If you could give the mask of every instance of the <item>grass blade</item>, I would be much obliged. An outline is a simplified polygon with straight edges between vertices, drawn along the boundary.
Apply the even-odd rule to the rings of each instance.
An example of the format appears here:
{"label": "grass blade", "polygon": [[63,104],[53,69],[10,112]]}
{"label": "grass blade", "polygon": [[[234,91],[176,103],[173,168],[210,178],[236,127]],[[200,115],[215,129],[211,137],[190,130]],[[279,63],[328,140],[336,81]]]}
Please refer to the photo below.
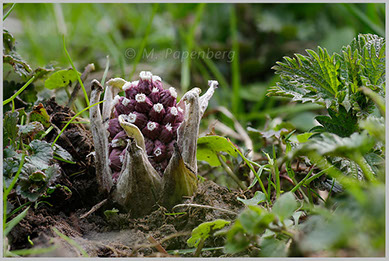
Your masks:
{"label": "grass blade", "polygon": [[9,222],[5,224],[4,232],[4,236],[5,238],[12,229],[15,226],[26,216],[27,212],[28,211],[30,207],[27,207],[26,209],[10,221]]}
{"label": "grass blade", "polygon": [[78,249],[81,253],[83,257],[89,257],[89,256],[85,250],[76,242],[72,239],[68,237],[59,231],[54,227],[52,227],[52,229],[57,235],[63,239],[68,243]]}
{"label": "grass blade", "polygon": [[92,107],[93,107],[103,102],[104,102],[104,100],[99,102],[98,102],[92,105],[87,107],[80,111],[71,118],[70,120],[63,128],[54,140],[52,144],[52,146],[53,148],[55,144],[58,139],[70,123],[81,114]]}
{"label": "grass blade", "polygon": [[89,100],[87,95],[86,90],[78,72],[75,67],[73,62],[66,48],[65,40],[65,36],[63,34],[63,47],[67,57],[75,73],[76,73],[79,84],[80,84],[84,94],[85,100],[88,107],[89,105]]}
{"label": "grass blade", "polygon": [[241,99],[240,96],[240,80],[239,57],[239,49],[237,25],[237,20],[235,6],[234,4],[231,9],[230,20],[230,32],[232,40],[232,50],[234,54],[234,57],[231,63],[232,83],[232,89],[233,95],[231,95],[231,99],[232,111],[237,116],[241,107],[240,104]]}
{"label": "grass blade", "polygon": [[5,15],[4,14],[3,21],[5,21],[5,20],[10,14],[14,8],[16,4],[17,3],[13,3],[12,5]]}

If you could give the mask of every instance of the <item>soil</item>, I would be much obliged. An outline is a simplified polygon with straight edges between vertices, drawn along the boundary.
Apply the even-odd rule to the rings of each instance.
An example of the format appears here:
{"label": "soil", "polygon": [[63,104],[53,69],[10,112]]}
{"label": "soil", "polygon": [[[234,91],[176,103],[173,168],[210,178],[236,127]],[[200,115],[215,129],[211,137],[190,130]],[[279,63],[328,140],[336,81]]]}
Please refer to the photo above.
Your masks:
{"label": "soil", "polygon": [[[231,191],[211,181],[207,180],[201,182],[196,193],[190,198],[183,199],[182,205],[171,211],[160,206],[155,206],[152,213],[141,218],[133,218],[127,214],[119,212],[106,215],[105,210],[112,210],[115,206],[108,200],[98,209],[85,217],[81,217],[106,198],[98,193],[93,158],[90,153],[94,151],[91,133],[83,124],[70,124],[57,143],[71,153],[76,164],[70,164],[59,161],[62,171],[57,183],[70,188],[71,194],[64,188],[58,187],[51,196],[38,205],[31,205],[25,218],[10,231],[9,242],[11,250],[55,246],[54,250],[38,256],[77,257],[82,256],[81,248],[85,250],[88,255],[94,257],[109,257],[172,256],[165,251],[189,249],[186,242],[190,235],[191,231],[201,223],[218,219],[233,220],[245,206],[237,198],[251,195],[244,195],[239,191]],[[59,105],[52,99],[43,104],[51,118],[51,123],[60,130],[64,125],[74,114],[70,109]],[[208,238],[205,242],[205,247],[216,247],[223,246],[225,240],[221,235]],[[202,251],[200,256],[228,256],[220,249],[209,251]],[[17,206],[25,202],[13,192],[9,197],[12,204]],[[53,231],[53,227],[77,243],[70,244]],[[45,137],[48,142],[52,142],[58,132],[53,131]],[[193,252],[178,255],[193,257]],[[213,208],[204,208],[200,206],[210,206]],[[170,214],[174,212],[179,214]]]}

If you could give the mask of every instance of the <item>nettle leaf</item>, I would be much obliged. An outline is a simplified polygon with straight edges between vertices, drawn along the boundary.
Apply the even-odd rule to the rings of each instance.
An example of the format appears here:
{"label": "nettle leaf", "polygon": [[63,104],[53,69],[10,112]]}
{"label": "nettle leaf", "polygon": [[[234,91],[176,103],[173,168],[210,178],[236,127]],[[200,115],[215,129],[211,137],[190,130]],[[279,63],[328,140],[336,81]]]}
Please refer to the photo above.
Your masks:
{"label": "nettle leaf", "polygon": [[[77,75],[74,71],[74,70],[70,68],[71,69],[60,70],[54,73],[46,80],[45,81],[45,88],[50,89],[56,89],[68,86],[71,82],[73,82],[77,81]],[[78,71],[77,74],[81,75]]]}
{"label": "nettle leaf", "polygon": [[380,141],[383,142],[385,141],[385,119],[382,117],[378,118],[374,116],[370,116],[364,120],[360,121],[360,126],[361,128],[366,130],[369,134],[370,135],[374,137]]}
{"label": "nettle leaf", "polygon": [[353,158],[356,153],[365,154],[370,151],[373,147],[375,143],[374,139],[372,137],[368,136],[366,132],[360,133],[354,133],[349,137],[341,137],[335,134],[327,133],[323,133],[318,136],[314,139],[310,140],[294,150],[294,155],[305,155],[310,152],[316,152],[321,155]]}
{"label": "nettle leaf", "polygon": [[270,88],[268,92],[268,96],[281,96],[292,97],[294,101],[309,102],[314,102],[325,105],[327,108],[336,102],[335,98],[338,92],[340,83],[338,79],[337,71],[340,64],[336,63],[334,55],[330,56],[326,50],[319,47],[317,53],[311,50],[306,50],[308,56],[296,54],[294,58],[284,57],[285,62],[277,62],[277,65],[272,67],[281,77],[281,81],[277,83],[275,87]]}
{"label": "nettle leaf", "polygon": [[272,209],[272,213],[276,214],[282,222],[283,221],[291,217],[292,217],[293,213],[296,211],[299,206],[298,202],[297,201],[291,192],[288,192],[283,194],[278,198],[274,204]]}
{"label": "nettle leaf", "polygon": [[243,199],[239,197],[237,197],[238,200],[242,202],[247,206],[253,206],[257,205],[262,202],[266,201],[266,197],[265,194],[259,191],[256,191],[253,197],[254,198],[248,199]]}
{"label": "nettle leaf", "polygon": [[385,82],[385,39],[376,35],[368,34],[361,34],[356,38],[354,39],[350,45],[352,50],[357,50],[361,58],[361,70],[363,74],[362,80],[365,84],[366,87],[380,86],[381,84]]}
{"label": "nettle leaf", "polygon": [[312,132],[320,132],[318,133],[326,132],[333,133],[339,136],[344,137],[348,137],[354,132],[358,131],[358,119],[355,113],[351,111],[347,112],[343,106],[339,106],[338,112],[331,109],[328,109],[329,116],[318,116],[314,118],[323,126],[316,126],[309,131]]}
{"label": "nettle leaf", "polygon": [[214,232],[223,228],[231,222],[222,219],[218,219],[211,222],[205,222],[201,224],[192,231],[191,236],[187,241],[188,246],[193,247],[197,247],[200,242],[200,240],[204,240],[213,235]]}
{"label": "nettle leaf", "polygon": [[226,138],[219,136],[206,136],[198,139],[197,144],[197,159],[202,160],[208,162],[212,166],[219,166],[221,165],[219,161],[217,156],[219,152],[224,152],[236,158],[238,155],[234,148],[231,144]]}
{"label": "nettle leaf", "polygon": [[385,96],[385,39],[372,34],[361,34],[353,40],[351,44],[342,48],[340,54],[334,53],[331,57],[326,50],[318,47],[318,53],[307,49],[308,57],[296,53],[294,58],[284,57],[284,62],[278,62],[273,68],[281,77],[280,81],[276,83],[276,86],[270,88],[267,95],[270,96],[278,96],[291,97],[293,101],[308,102],[312,102],[320,104],[332,109],[337,110],[339,105],[344,106],[347,111],[353,110],[363,115],[370,113],[375,106],[373,102],[360,91],[360,87],[364,86],[373,90],[383,97]]}
{"label": "nettle leaf", "polygon": [[53,158],[53,150],[50,143],[45,142],[47,141],[37,140],[33,140],[29,145],[32,154],[26,157],[28,162],[35,165],[37,168],[42,170],[48,168],[50,162]]}

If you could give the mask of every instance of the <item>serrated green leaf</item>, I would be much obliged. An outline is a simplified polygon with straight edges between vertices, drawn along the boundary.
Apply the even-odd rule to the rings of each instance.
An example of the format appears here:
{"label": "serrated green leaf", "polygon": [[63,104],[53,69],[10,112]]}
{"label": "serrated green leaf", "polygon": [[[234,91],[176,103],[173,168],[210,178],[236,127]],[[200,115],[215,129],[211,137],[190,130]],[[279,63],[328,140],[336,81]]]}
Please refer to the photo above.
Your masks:
{"label": "serrated green leaf", "polygon": [[37,140],[33,140],[29,145],[31,151],[31,155],[27,156],[26,158],[28,162],[36,166],[39,170],[47,169],[51,160],[53,159],[53,150],[50,144],[45,141]]}
{"label": "serrated green leaf", "polygon": [[73,161],[73,158],[71,154],[63,148],[57,144],[56,143],[54,147],[53,150],[54,148],[54,153],[63,159],[69,161]]}
{"label": "serrated green leaf", "polygon": [[293,152],[294,155],[305,155],[310,152],[316,152],[320,155],[326,156],[341,157],[345,157],[353,159],[356,154],[360,154],[364,155],[371,150],[375,143],[374,139],[372,137],[368,136],[366,132],[360,133],[354,133],[349,137],[339,137],[338,135],[329,133],[323,133],[298,147]]}
{"label": "serrated green leaf", "polygon": [[[54,73],[46,80],[45,81],[45,88],[49,89],[51,90],[65,87],[71,83],[77,81],[77,75],[73,69],[64,69],[66,70],[61,70]],[[81,75],[79,72],[77,74]]]}
{"label": "serrated green leaf", "polygon": [[297,209],[299,205],[293,194],[294,193],[288,192],[283,194],[278,198],[274,204],[271,212],[278,216],[281,221],[286,220],[284,219],[290,218]]}
{"label": "serrated green leaf", "polygon": [[226,138],[219,136],[206,136],[198,139],[197,146],[197,160],[203,160],[207,162],[212,166],[221,166],[217,156],[217,153],[221,152],[225,152],[234,157],[237,157],[238,155],[234,148]]}
{"label": "serrated green leaf", "polygon": [[192,231],[191,236],[187,241],[188,246],[191,247],[197,247],[201,239],[205,240],[206,239],[210,236],[216,231],[221,229],[227,225],[231,223],[228,221],[221,219],[217,219],[211,222],[205,222],[201,224]]}
{"label": "serrated green leaf", "polygon": [[338,112],[331,109],[328,109],[329,116],[318,116],[314,118],[323,126],[317,126],[310,130],[310,132],[320,132],[318,133],[326,132],[333,133],[339,136],[344,137],[349,137],[350,135],[358,130],[358,119],[356,115],[351,111],[347,112],[343,106],[339,106]]}
{"label": "serrated green leaf", "polygon": [[8,55],[3,55],[3,63],[7,63],[11,65],[14,69],[16,73],[23,77],[29,77],[32,71],[31,67],[16,53],[17,52],[12,51],[7,54]]}
{"label": "serrated green leaf", "polygon": [[378,118],[373,116],[370,116],[364,120],[363,119],[360,123],[360,127],[363,129],[367,130],[368,134],[378,139],[379,141],[384,142],[385,140],[385,119],[382,117]]}
{"label": "serrated green leaf", "polygon": [[317,103],[336,110],[341,103],[349,112],[352,108],[356,112],[369,113],[375,105],[362,94],[359,87],[364,86],[373,90],[378,93],[383,97],[385,96],[385,39],[374,35],[369,34],[363,35],[361,34],[353,40],[351,44],[342,48],[340,54],[329,55],[326,49],[319,47],[317,52],[310,50],[306,50],[309,56],[304,56],[296,53],[294,58],[284,57],[284,62],[277,62],[273,69],[281,76],[281,80],[275,86],[270,88],[267,95],[270,96],[278,96],[291,97],[292,101],[309,102]]}
{"label": "serrated green leaf", "polygon": [[35,122],[31,122],[26,125],[19,125],[19,135],[22,136],[26,136],[33,137],[37,134],[44,131],[44,127],[40,122],[34,121]]}

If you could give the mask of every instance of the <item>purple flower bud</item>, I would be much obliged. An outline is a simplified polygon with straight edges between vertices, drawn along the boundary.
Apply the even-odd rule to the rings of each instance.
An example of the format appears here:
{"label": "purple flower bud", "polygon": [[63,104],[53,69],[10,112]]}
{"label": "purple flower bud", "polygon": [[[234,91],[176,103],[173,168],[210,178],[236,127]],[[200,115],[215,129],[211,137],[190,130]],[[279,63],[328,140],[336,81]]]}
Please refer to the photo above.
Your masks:
{"label": "purple flower bud", "polygon": [[141,113],[137,112],[132,112],[125,116],[124,118],[126,121],[135,125],[141,130],[142,130],[148,121],[148,120],[147,116]]}
{"label": "purple flower bud", "polygon": [[123,130],[121,131],[115,135],[115,136],[112,140],[111,144],[112,148],[120,148],[124,149],[127,144],[127,141],[128,137],[125,131]]}
{"label": "purple flower bud", "polygon": [[152,140],[154,140],[159,136],[160,130],[160,125],[156,122],[152,122],[150,120],[142,130],[142,132],[144,135],[146,137]]}
{"label": "purple flower bud", "polygon": [[149,113],[150,120],[157,122],[161,122],[164,117],[165,113],[165,110],[162,104],[160,103],[155,103]]}
{"label": "purple flower bud", "polygon": [[176,139],[177,135],[177,130],[181,124],[181,122],[176,122],[172,124],[173,130],[173,135],[174,135],[173,139]]}
{"label": "purple flower bud", "polygon": [[153,87],[152,82],[152,73],[147,71],[143,71],[139,73],[140,80],[138,84],[138,89],[139,93],[143,93],[147,95],[149,95],[151,92]]}
{"label": "purple flower bud", "polygon": [[108,130],[110,134],[111,139],[112,138],[118,133],[122,130],[122,128],[119,123],[118,120],[118,118],[114,118],[110,120],[108,124]]}
{"label": "purple flower bud", "polygon": [[136,101],[132,99],[131,100],[125,97],[117,96],[116,96],[113,103],[114,103],[115,109],[115,115],[118,115],[116,116],[123,114],[127,114],[133,111],[135,107]]}
{"label": "purple flower bud", "polygon": [[145,138],[145,146],[147,154],[147,155],[151,155],[154,148],[154,143],[151,139]]}
{"label": "purple flower bud", "polygon": [[159,141],[160,139],[163,143],[167,144],[172,140],[174,136],[173,132],[173,128],[171,124],[169,123],[166,124],[161,126],[161,132],[159,136]]}
{"label": "purple flower bud", "polygon": [[153,105],[153,104],[149,98],[143,93],[139,93],[135,95],[135,99],[136,103],[135,108],[137,111],[145,113],[149,111]]}
{"label": "purple flower bud", "polygon": [[158,102],[160,98],[160,90],[156,87],[154,87],[148,97],[149,97],[150,100],[154,103],[158,103]]}
{"label": "purple flower bud", "polygon": [[157,140],[156,139],[154,146],[154,148],[152,154],[152,158],[153,156],[154,161],[158,163],[166,159],[167,155],[166,146],[161,141]]}
{"label": "purple flower bud", "polygon": [[123,158],[121,161],[121,154],[123,151],[123,150],[115,148],[111,151],[111,152],[109,156],[109,164],[112,170],[116,171],[120,171],[121,170],[122,162]]}
{"label": "purple flower bud", "polygon": [[176,103],[177,93],[173,87],[171,87],[167,90],[164,90],[160,92],[160,98],[159,102],[161,103],[166,107],[170,107],[175,105]]}
{"label": "purple flower bud", "polygon": [[162,80],[159,76],[153,75],[152,78],[153,87],[158,89],[158,91],[163,91]]}
{"label": "purple flower bud", "polygon": [[169,107],[162,122],[164,124],[171,123],[171,124],[175,123],[178,116],[179,115],[178,110],[176,107]]}
{"label": "purple flower bud", "polygon": [[167,158],[170,159],[173,154],[174,150],[174,144],[176,141],[174,140],[170,142],[166,147],[167,154]]}
{"label": "purple flower bud", "polygon": [[135,82],[127,82],[122,88],[123,91],[124,89],[127,98],[130,99],[134,99],[136,94],[140,91],[139,90],[137,86],[138,85],[138,81],[133,81]]}

